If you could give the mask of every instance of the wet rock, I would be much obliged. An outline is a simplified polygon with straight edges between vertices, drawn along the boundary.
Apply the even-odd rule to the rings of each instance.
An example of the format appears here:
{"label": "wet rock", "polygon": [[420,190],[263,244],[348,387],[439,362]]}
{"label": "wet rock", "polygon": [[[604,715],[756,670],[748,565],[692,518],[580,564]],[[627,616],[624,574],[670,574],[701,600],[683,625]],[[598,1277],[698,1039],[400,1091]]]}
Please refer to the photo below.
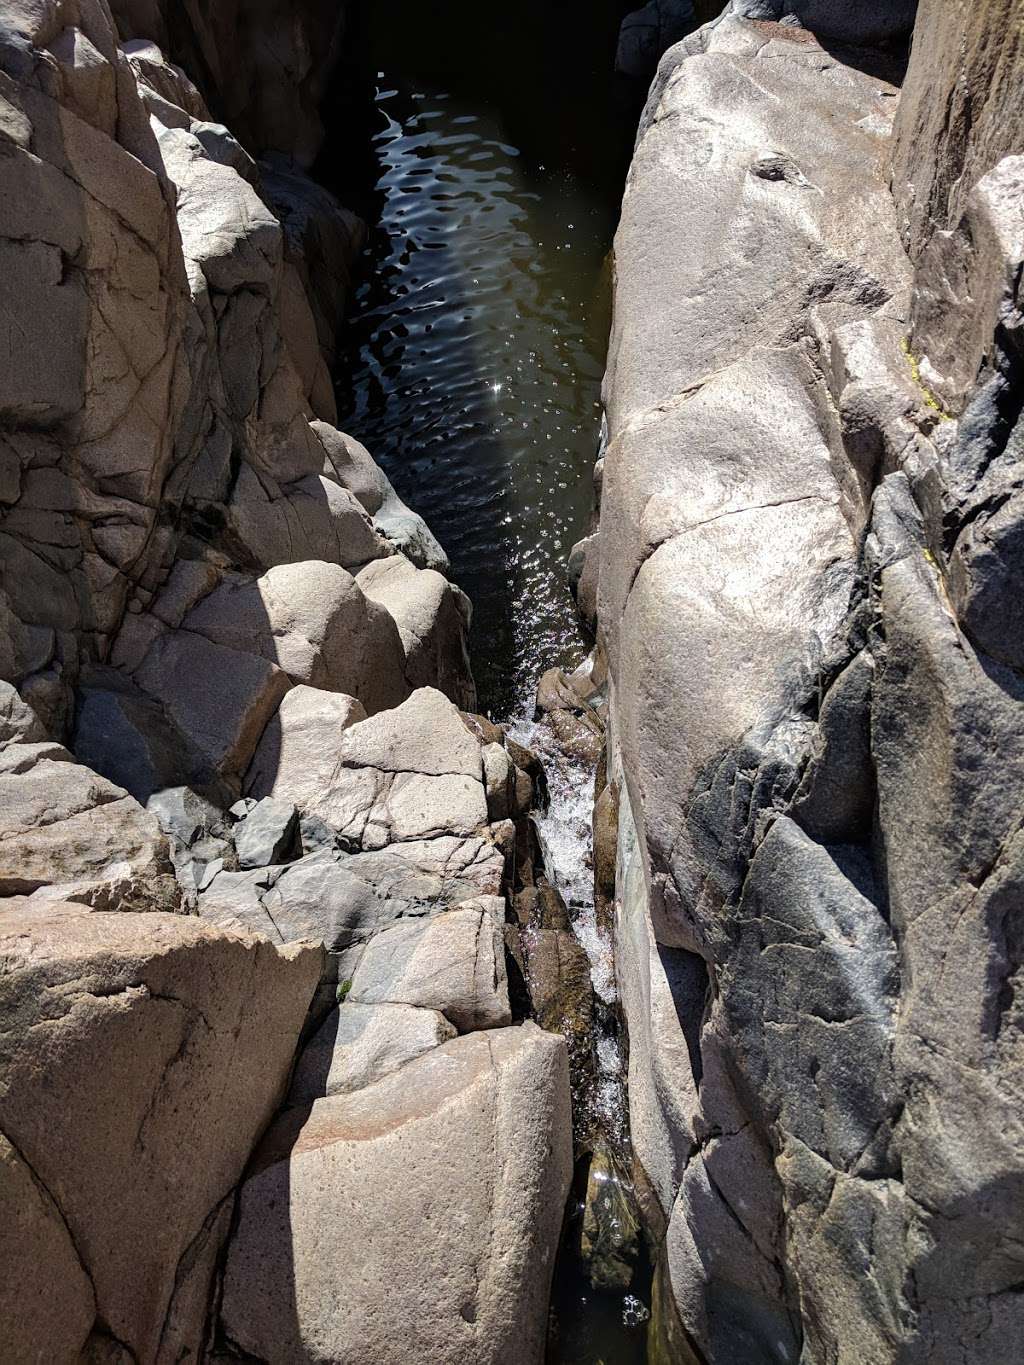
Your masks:
{"label": "wet rock", "polygon": [[616,878],[616,856],[618,833],[618,819],[619,799],[617,786],[612,782],[602,789],[595,802],[593,820],[593,842],[595,905],[595,913],[599,927],[610,936],[613,927]]}
{"label": "wet rock", "polygon": [[[304,947],[279,951],[264,941],[224,933],[189,916],[96,913],[81,907],[25,903],[0,914],[0,990],[5,1028],[0,1048],[0,1128],[4,1132],[3,1202],[13,1201],[26,1237],[0,1288],[4,1320],[18,1334],[34,1329],[30,1354],[56,1360],[82,1348],[95,1319],[140,1360],[198,1352],[204,1333],[209,1287],[230,1201],[255,1140],[270,1118],[285,1085],[294,1046],[319,970],[319,950]],[[23,1286],[15,1266],[34,1267],[34,1287]],[[19,1287],[28,1289],[28,1299],[11,1301]]]}
{"label": "wet rock", "polygon": [[525,961],[525,975],[530,997],[532,1016],[545,1031],[560,1033],[566,1040],[574,1104],[574,1130],[579,1142],[587,1141],[591,1120],[591,1098],[595,1074],[594,1037],[594,1005],[589,958],[570,928],[534,928],[523,931],[522,939]]}
{"label": "wet rock", "polygon": [[[240,1197],[240,1216],[227,1261],[221,1314],[225,1335],[243,1350],[264,1359],[346,1358],[404,1363],[429,1360],[535,1362],[543,1355],[548,1290],[571,1169],[568,1075],[562,1041],[528,1026],[472,1034],[441,1046],[357,1094],[319,1100],[311,1110],[287,1113],[270,1132]],[[359,1258],[322,1253],[343,1241],[360,1247]]]}
{"label": "wet rock", "polygon": [[605,1292],[624,1292],[630,1288],[641,1246],[641,1229],[638,1210],[630,1178],[605,1141],[598,1141],[591,1158],[585,1199],[580,1252],[593,1288]]}
{"label": "wet rock", "polygon": [[290,861],[298,852],[298,814],[294,805],[267,797],[262,800],[234,827],[233,834],[239,865],[243,869],[261,868]]}
{"label": "wet rock", "polygon": [[378,1081],[424,1053],[456,1037],[456,1030],[439,1011],[402,1005],[363,1005],[346,1000],[342,1006],[330,1014],[299,1056],[287,1103],[294,1106],[311,1104],[321,1097],[350,1093]]}
{"label": "wet rock", "polygon": [[552,730],[558,747],[565,754],[592,767],[596,766],[604,743],[604,723],[591,701],[595,691],[588,679],[565,674],[555,668],[543,675],[538,685],[536,702],[537,712],[544,716],[545,722]]}
{"label": "wet rock", "polygon": [[504,904],[496,897],[478,903],[465,902],[457,908],[429,918],[400,921],[376,936],[366,949],[357,967],[348,998],[354,1004],[404,1004],[441,1012],[461,1031],[499,1027],[511,1022],[502,931]]}

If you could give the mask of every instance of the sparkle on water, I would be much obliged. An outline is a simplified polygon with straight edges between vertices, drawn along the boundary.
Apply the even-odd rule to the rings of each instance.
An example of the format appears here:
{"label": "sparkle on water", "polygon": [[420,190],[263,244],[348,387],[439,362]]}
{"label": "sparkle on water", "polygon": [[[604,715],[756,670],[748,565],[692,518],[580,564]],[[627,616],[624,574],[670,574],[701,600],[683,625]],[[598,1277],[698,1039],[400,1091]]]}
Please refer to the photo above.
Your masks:
{"label": "sparkle on water", "polygon": [[453,576],[475,604],[471,652],[482,708],[500,720],[529,712],[538,674],[551,665],[574,666],[585,651],[566,581],[565,562],[571,545],[589,529],[608,313],[608,256],[613,210],[569,167],[534,163],[509,140],[498,109],[380,71],[375,96],[381,125],[374,138],[381,215],[368,247],[372,268],[357,291],[343,337],[345,357],[338,373],[339,424],[369,447],[408,501],[424,516],[452,558]]}

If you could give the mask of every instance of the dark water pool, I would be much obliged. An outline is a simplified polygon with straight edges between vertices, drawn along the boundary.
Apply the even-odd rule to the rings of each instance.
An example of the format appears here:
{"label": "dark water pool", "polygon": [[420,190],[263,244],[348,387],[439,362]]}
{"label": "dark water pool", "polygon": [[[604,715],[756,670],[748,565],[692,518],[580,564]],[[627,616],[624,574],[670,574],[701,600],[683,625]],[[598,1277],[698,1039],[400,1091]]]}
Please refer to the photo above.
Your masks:
{"label": "dark water pool", "polygon": [[[624,4],[550,0],[498,7],[453,0],[437,5],[367,3],[357,15],[356,57],[344,75],[318,173],[352,202],[354,184],[363,186],[362,213],[376,223],[346,328],[337,379],[340,424],[368,446],[403,495],[428,521],[452,559],[453,575],[474,602],[471,650],[481,707],[498,719],[525,713],[543,668],[578,662],[584,650],[563,567],[569,548],[588,528],[610,303],[610,250],[631,138],[634,92],[615,87],[614,44]],[[367,92],[372,95],[373,121],[366,128],[365,113]]]}

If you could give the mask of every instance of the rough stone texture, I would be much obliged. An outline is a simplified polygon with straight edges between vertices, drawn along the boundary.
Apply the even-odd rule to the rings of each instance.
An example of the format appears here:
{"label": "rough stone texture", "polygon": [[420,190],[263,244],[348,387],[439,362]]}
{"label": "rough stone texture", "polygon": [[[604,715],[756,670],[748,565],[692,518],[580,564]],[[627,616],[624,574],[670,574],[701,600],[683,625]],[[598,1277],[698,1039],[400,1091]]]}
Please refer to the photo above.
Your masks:
{"label": "rough stone texture", "polygon": [[893,151],[894,184],[903,239],[916,262],[935,233],[954,229],[977,182],[1006,155],[1019,153],[1024,142],[1024,108],[1019,95],[1024,71],[1024,6],[1020,0],[987,0],[982,6],[965,0],[919,0],[919,16],[914,32],[910,66],[900,100]]}
{"label": "rough stone texture", "polygon": [[298,813],[294,805],[268,797],[258,802],[238,823],[232,832],[239,864],[242,869],[260,868],[287,862],[295,856],[299,829]]}
{"label": "rough stone texture", "polygon": [[183,627],[221,646],[258,655],[281,668],[292,681],[357,697],[370,712],[399,703],[409,691],[403,682],[404,654],[393,618],[364,595],[354,578],[336,563],[302,563],[277,566],[255,581],[231,577],[186,615]]}
{"label": "rough stone texture", "polygon": [[357,967],[348,998],[355,1004],[405,1004],[443,1013],[461,1031],[499,1027],[511,1023],[502,930],[504,904],[499,898],[463,903],[456,909],[424,919],[405,920],[380,933],[368,946]]}
{"label": "rough stone texture", "polygon": [[195,0],[113,0],[112,8],[124,38],[152,39],[191,72],[197,74],[209,100],[226,122],[254,153],[276,148],[308,166],[314,158],[324,133],[317,110],[346,29],[347,4],[332,5],[328,10],[304,0],[284,5],[277,0],[230,0],[211,9]]}
{"label": "rough stone texture", "polygon": [[838,40],[865,46],[888,42],[906,36],[913,27],[918,0],[732,0],[727,12],[741,18],[775,21],[809,30],[823,40]]}
{"label": "rough stone texture", "polygon": [[303,1050],[296,1067],[287,1102],[294,1106],[307,1105],[322,1097],[350,1093],[381,1079],[424,1053],[456,1037],[456,1028],[437,1011],[397,1004],[365,1005],[347,1001],[337,1010],[332,1012]]}
{"label": "rough stone texture", "polygon": [[71,759],[59,746],[35,744],[7,744],[0,760],[0,896],[27,895],[47,888],[51,897],[75,899],[103,909],[177,909],[179,893],[170,862],[168,844],[155,817],[144,810],[129,794]]}
{"label": "rough stone texture", "polygon": [[[543,1356],[547,1297],[572,1165],[568,1073],[562,1040],[529,1025],[457,1038],[357,1094],[319,1100],[310,1111],[291,1110],[268,1135],[240,1199],[240,1218],[226,1267],[222,1316],[223,1333],[244,1351],[264,1360],[377,1360],[412,1365],[427,1361],[460,1361],[472,1365],[538,1365]],[[337,1254],[345,1245],[359,1248],[359,1255]]]}
{"label": "rough stone texture", "polygon": [[473,710],[477,702],[465,641],[471,615],[468,599],[435,570],[419,570],[401,554],[368,564],[358,575],[357,582],[368,599],[384,607],[397,624],[406,656],[405,675],[411,687],[436,686],[464,709]]}
{"label": "rough stone texture", "polygon": [[633,1147],[653,1197],[644,1204],[649,1234],[660,1241],[650,1346],[651,1359],[815,1365],[996,1365],[1024,1329],[1019,1223],[1024,1195],[1020,934],[1011,926],[1019,880],[1024,694],[1020,673],[1022,316],[1019,284],[1024,256],[1019,5],[922,4],[893,143],[892,53],[867,52],[864,44],[900,37],[913,6],[742,3],[664,56],[643,121],[622,211],[600,493],[597,659],[609,668],[609,788],[619,795],[614,903],[619,985],[630,1034],[629,1091]]}
{"label": "rough stone texture", "polygon": [[[286,159],[258,168],[179,66],[166,59],[167,44],[202,82],[207,98],[244,119],[243,140],[263,150],[266,118],[278,119],[282,150],[303,159],[315,142],[309,102],[330,62],[343,14],[285,13],[273,4],[221,5],[215,17],[190,7],[126,2],[118,6],[124,49],[104,0],[93,0],[74,15],[50,1],[5,13],[0,31],[5,92],[4,214],[0,226],[9,327],[0,383],[0,677],[14,681],[56,738],[65,738],[77,717],[101,767],[144,799],[161,785],[236,783],[251,754],[218,745],[207,711],[241,709],[260,687],[252,662],[211,653],[177,631],[204,598],[249,583],[248,639],[235,650],[277,662],[265,635],[280,626],[286,673],[364,697],[371,710],[394,704],[408,693],[398,626],[342,575],[399,547],[421,563],[444,568],[443,554],[419,519],[402,506],[365,451],[357,461],[381,525],[328,458],[346,440],[321,420],[334,412],[327,367],[351,261],[362,243],[357,222]],[[110,663],[158,703],[155,711],[121,679],[107,677],[76,715],[72,691],[83,663]],[[451,664],[421,647],[416,684],[440,682],[428,668],[461,670],[462,642]],[[430,580],[431,592],[446,604],[447,640],[466,628],[450,589]],[[203,680],[204,700],[170,695],[188,669]],[[324,596],[324,621],[311,620],[310,594]],[[115,773],[111,758],[123,740],[132,757]],[[296,605],[292,616],[270,592],[276,583]],[[344,653],[330,649],[331,629],[347,637]]]}
{"label": "rough stone texture", "polygon": [[[298,1032],[319,973],[319,951],[308,947],[279,951],[264,941],[224,933],[189,917],[93,913],[80,906],[24,903],[0,913],[0,1105],[2,1203],[19,1216],[3,1220],[3,1236],[18,1242],[0,1286],[6,1350],[13,1345],[7,1329],[28,1336],[29,1353],[11,1359],[76,1359],[94,1321],[138,1359],[168,1361],[197,1352],[203,1338],[208,1288],[228,1206],[253,1144],[281,1098]],[[31,1285],[21,1282],[27,1268],[34,1269]]]}
{"label": "rough stone texture", "polygon": [[286,693],[277,711],[266,727],[246,776],[246,792],[257,799],[270,796],[292,802],[305,810],[313,810],[342,763],[340,740],[347,727],[367,718],[365,710],[359,701],[342,693],[331,693],[301,685]]}

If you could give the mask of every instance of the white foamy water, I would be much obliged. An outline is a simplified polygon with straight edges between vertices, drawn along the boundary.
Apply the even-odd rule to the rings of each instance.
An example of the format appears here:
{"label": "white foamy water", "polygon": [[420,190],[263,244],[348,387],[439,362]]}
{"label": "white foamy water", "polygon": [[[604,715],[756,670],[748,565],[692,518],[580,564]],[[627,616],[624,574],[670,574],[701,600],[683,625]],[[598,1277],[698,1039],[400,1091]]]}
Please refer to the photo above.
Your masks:
{"label": "white foamy water", "polygon": [[547,810],[534,812],[548,878],[567,904],[575,935],[588,955],[594,992],[603,1003],[610,1004],[617,999],[611,938],[598,927],[594,906],[592,832],[593,790],[594,774],[588,766],[572,759],[559,749],[546,727],[521,717],[505,726],[514,740],[537,753],[545,768],[550,799]]}

